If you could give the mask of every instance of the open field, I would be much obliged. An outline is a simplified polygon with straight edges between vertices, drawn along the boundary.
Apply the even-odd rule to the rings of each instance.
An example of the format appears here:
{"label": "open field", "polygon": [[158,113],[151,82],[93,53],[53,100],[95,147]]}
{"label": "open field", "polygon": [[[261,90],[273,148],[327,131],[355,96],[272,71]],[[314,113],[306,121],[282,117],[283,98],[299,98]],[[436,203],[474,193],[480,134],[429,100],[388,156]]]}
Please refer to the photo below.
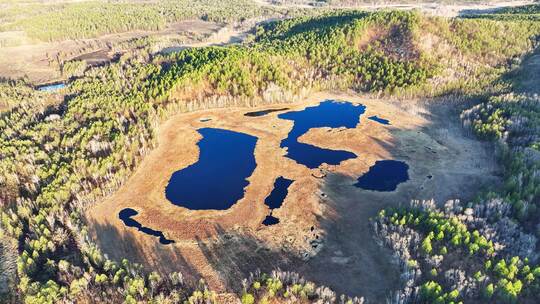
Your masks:
{"label": "open field", "polygon": [[[17,46],[0,47],[0,77],[15,79],[26,77],[33,83],[47,83],[65,79],[60,68],[62,62],[73,60],[86,61],[88,65],[104,64],[130,50],[134,47],[129,42],[145,38],[153,40],[157,52],[160,45],[166,46],[179,44],[189,46],[193,43],[197,46],[204,46],[198,41],[210,40],[213,44],[218,36],[220,30],[226,29],[225,25],[212,22],[207,22],[199,20],[193,20],[172,24],[160,31],[136,31],[105,35],[94,39],[66,40],[58,42],[48,42],[30,43]],[[25,36],[22,32],[12,34]]]}
{"label": "open field", "polygon": [[[281,267],[300,271],[309,279],[326,285],[341,293],[360,295],[379,301],[399,287],[398,272],[388,262],[391,254],[376,244],[369,226],[369,218],[375,216],[381,208],[408,202],[411,198],[434,199],[441,203],[449,199],[470,199],[477,188],[496,182],[496,166],[485,145],[466,136],[458,125],[448,119],[448,106],[428,103],[426,108],[422,102],[400,102],[392,103],[346,94],[320,93],[309,97],[304,103],[275,105],[299,109],[326,99],[346,100],[366,105],[367,109],[356,129],[334,130],[312,129],[300,141],[324,147],[352,151],[360,157],[326,169],[326,178],[317,178],[320,169],[310,170],[285,157],[278,144],[292,126],[291,122],[278,119],[276,113],[257,118],[245,117],[244,113],[253,109],[237,108],[196,112],[173,117],[159,128],[159,146],[146,157],[136,172],[120,190],[103,202],[88,210],[87,219],[92,235],[110,257],[127,257],[143,264],[150,270],[170,271],[179,270],[194,278],[203,277],[216,290],[237,290],[242,277],[257,269],[269,270]],[[172,173],[196,161],[198,152],[196,144],[200,137],[195,130],[201,127],[218,127],[242,132],[260,137],[255,152],[257,165],[243,199],[226,211],[192,211],[173,205],[165,198],[164,189]],[[355,179],[380,159],[396,159],[406,161],[410,167],[410,181],[400,185],[396,192],[371,192],[352,187]],[[282,221],[278,225],[266,227],[260,224],[269,210],[262,202],[272,188],[274,178],[284,176],[295,180],[282,207],[273,212]],[[140,211],[136,219],[145,226],[162,231],[177,243],[164,246],[151,237],[124,226],[117,216],[120,210],[129,207]],[[372,115],[388,118],[393,125],[386,127],[365,118]],[[199,121],[207,118],[213,119],[206,122]]]}

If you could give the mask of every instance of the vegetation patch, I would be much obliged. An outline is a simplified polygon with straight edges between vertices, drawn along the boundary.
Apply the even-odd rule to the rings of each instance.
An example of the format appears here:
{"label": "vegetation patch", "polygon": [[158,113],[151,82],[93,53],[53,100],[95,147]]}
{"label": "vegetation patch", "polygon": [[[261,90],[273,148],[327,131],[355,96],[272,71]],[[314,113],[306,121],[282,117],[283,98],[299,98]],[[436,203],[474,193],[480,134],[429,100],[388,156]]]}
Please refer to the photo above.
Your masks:
{"label": "vegetation patch", "polygon": [[[187,284],[177,272],[166,276],[145,272],[128,261],[113,261],[106,257],[89,237],[81,213],[85,208],[109,195],[125,182],[146,154],[156,146],[156,132],[160,122],[174,114],[197,109],[235,105],[250,105],[294,100],[306,92],[327,88],[350,89],[373,92],[423,94],[442,70],[454,68],[419,48],[414,50],[414,56],[402,56],[394,50],[403,42],[407,48],[425,33],[420,25],[429,20],[446,30],[436,35],[471,59],[490,54],[495,60],[468,62],[472,67],[458,77],[435,84],[445,88],[466,88],[460,85],[468,78],[469,86],[485,72],[502,73],[505,61],[529,51],[538,32],[536,21],[433,20],[416,12],[341,12],[310,18],[292,19],[259,27],[251,44],[240,46],[188,49],[170,55],[151,58],[145,51],[108,65],[90,69],[70,84],[67,97],[57,107],[8,99],[8,110],[0,115],[0,179],[1,225],[0,236],[15,239],[18,244],[17,274],[18,282],[16,300],[28,303],[46,303],[92,299],[97,302],[193,302],[211,301],[214,296],[204,285]],[[415,249],[412,256],[424,273],[434,250],[443,252],[443,241],[454,241],[451,256],[491,262],[491,266],[481,272],[471,285],[501,299],[530,299],[537,291],[536,266],[521,256],[496,255],[495,240],[481,231],[444,214],[395,211],[378,219],[388,229],[404,229],[426,242],[423,251]],[[66,4],[66,10],[41,15],[18,24],[36,38],[50,40],[98,35],[104,32],[138,29],[157,29],[173,19],[193,17],[195,13],[166,15],[168,6],[153,8],[141,3],[124,9],[125,4],[108,3],[106,13],[99,5],[91,4]],[[477,297],[481,294],[436,286],[444,274],[433,273],[433,283],[424,279],[419,297],[428,303],[433,297],[446,302]],[[358,45],[367,29],[376,25],[390,26],[387,37],[381,37],[374,47],[361,50]],[[523,188],[525,178],[521,175],[509,178],[508,185],[527,190],[521,200],[526,211],[536,204],[538,191]],[[489,117],[506,128],[505,119],[527,104],[516,106],[500,106],[500,115],[488,108],[479,118]],[[499,127],[483,127],[483,119],[476,129],[498,137]],[[8,83],[0,88],[12,97],[11,90],[30,91]],[[220,7],[242,7],[226,1],[210,12],[223,16]],[[247,10],[222,18],[248,18],[254,11]],[[467,279],[478,271],[479,263],[464,271]],[[537,171],[531,171],[530,184],[536,185]],[[87,20],[102,20],[100,27],[92,27]],[[452,270],[448,277],[461,277],[461,270]],[[272,292],[276,281],[264,280]],[[487,83],[479,82],[474,89],[482,91]],[[67,26],[73,27],[73,33],[65,32]],[[213,13],[201,17],[213,20]],[[450,256],[448,270],[454,269]],[[115,18],[120,11],[130,13]],[[531,142],[528,146],[535,151],[536,144]],[[249,303],[253,298],[246,295],[244,300]],[[294,292],[302,296],[303,287]],[[80,14],[93,17],[79,19]],[[73,72],[68,65],[65,73]],[[443,91],[438,88],[426,93]]]}

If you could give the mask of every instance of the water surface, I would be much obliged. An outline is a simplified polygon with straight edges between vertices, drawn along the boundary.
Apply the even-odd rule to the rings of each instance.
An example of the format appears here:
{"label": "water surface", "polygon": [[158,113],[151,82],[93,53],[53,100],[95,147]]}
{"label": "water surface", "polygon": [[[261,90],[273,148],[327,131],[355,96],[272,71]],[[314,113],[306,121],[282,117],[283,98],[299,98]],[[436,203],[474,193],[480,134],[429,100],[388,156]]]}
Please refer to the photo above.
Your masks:
{"label": "water surface", "polygon": [[375,115],[373,116],[371,116],[367,118],[373,121],[377,122],[384,125],[390,125],[390,121],[386,119],[381,118]]}
{"label": "water surface", "polygon": [[270,194],[265,198],[265,204],[271,209],[270,213],[262,223],[267,226],[272,225],[279,223],[279,219],[273,216],[273,210],[279,208],[280,208],[288,193],[288,188],[294,181],[281,176],[276,179],[274,183],[274,187]]}
{"label": "water surface", "polygon": [[366,190],[381,191],[394,191],[400,183],[407,181],[409,178],[408,171],[409,167],[405,162],[392,160],[381,160],[383,161],[378,161],[371,167],[370,167],[368,172],[358,178],[357,183],[353,185]]}
{"label": "water surface", "polygon": [[49,92],[56,91],[62,89],[66,87],[66,84],[62,83],[58,83],[56,84],[52,84],[40,86],[36,89],[40,91]]}
{"label": "water surface", "polygon": [[286,138],[281,142],[280,146],[287,149],[286,157],[293,159],[298,163],[304,165],[309,168],[318,168],[323,162],[332,165],[337,165],[343,161],[358,157],[353,153],[348,151],[325,149],[309,144],[298,142],[298,138],[307,132],[312,128],[328,127],[333,128],[355,128],[360,121],[360,117],[365,111],[365,106],[348,102],[341,102],[328,100],[321,102],[318,106],[308,107],[303,110],[289,112],[278,115],[279,118],[294,121],[293,127]]}
{"label": "water surface", "polygon": [[271,209],[275,209],[281,207],[282,204],[288,193],[288,187],[295,181],[280,176],[275,180],[274,187],[269,196],[265,200],[265,204]]}
{"label": "water surface", "polygon": [[150,228],[142,226],[139,222],[131,218],[139,213],[131,208],[124,208],[119,213],[119,218],[123,221],[126,226],[131,227],[135,227],[140,231],[146,234],[153,236],[158,237],[160,243],[165,245],[173,243],[175,241],[167,239],[161,231],[154,230]]}
{"label": "water surface", "polygon": [[197,130],[203,137],[197,144],[199,148],[199,158],[197,162],[185,168],[173,173],[165,190],[166,198],[174,204],[193,210],[224,210],[229,208],[244,196],[244,189],[249,183],[247,179],[253,172],[256,166],[254,151],[257,142],[257,138],[248,134],[215,128],[202,128]]}
{"label": "water surface", "polygon": [[275,217],[271,214],[267,216],[266,217],[263,221],[262,224],[266,226],[269,226],[277,224],[280,222],[278,218]]}
{"label": "water surface", "polygon": [[253,117],[257,117],[266,115],[270,113],[282,111],[290,109],[288,108],[279,108],[277,109],[271,109],[256,111],[252,112],[248,112],[244,114],[244,116]]}

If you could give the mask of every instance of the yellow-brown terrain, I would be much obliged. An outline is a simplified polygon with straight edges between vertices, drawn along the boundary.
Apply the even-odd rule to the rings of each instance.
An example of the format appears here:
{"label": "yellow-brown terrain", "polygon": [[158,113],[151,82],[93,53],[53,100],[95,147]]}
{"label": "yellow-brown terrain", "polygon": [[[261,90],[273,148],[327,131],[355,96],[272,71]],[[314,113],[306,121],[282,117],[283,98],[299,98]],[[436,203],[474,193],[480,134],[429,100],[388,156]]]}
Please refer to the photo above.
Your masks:
{"label": "yellow-brown terrain", "polygon": [[[86,212],[92,236],[110,257],[131,259],[144,265],[149,270],[167,271],[178,270],[194,279],[202,277],[215,289],[224,291],[239,287],[243,276],[257,269],[270,270],[283,266],[301,271],[307,278],[327,285],[339,292],[384,297],[388,289],[399,288],[399,272],[389,263],[390,253],[376,244],[368,222],[381,208],[408,202],[411,198],[428,199],[435,198],[441,203],[448,199],[469,197],[467,190],[496,180],[494,161],[483,145],[467,136],[458,124],[446,120],[450,107],[438,101],[388,101],[353,95],[327,92],[315,94],[298,104],[278,104],[271,107],[299,110],[327,99],[344,100],[365,105],[366,110],[355,129],[313,128],[299,140],[325,148],[353,151],[359,157],[342,162],[339,166],[324,166],[311,170],[284,156],[286,151],[279,146],[292,127],[292,121],[278,119],[279,111],[258,118],[243,115],[259,108],[234,108],[209,110],[178,114],[159,127],[158,147],[145,158],[134,174],[116,193]],[[172,173],[196,162],[199,154],[197,143],[201,138],[197,128],[216,127],[258,136],[255,152],[257,167],[251,176],[243,198],[227,210],[190,210],[174,205],[165,198],[165,188]],[[410,180],[402,184],[393,192],[364,191],[351,185],[378,160],[395,159],[405,161],[409,166]],[[272,213],[280,219],[279,225],[265,226],[260,224],[269,212],[264,200],[272,190],[274,181],[279,175],[295,180],[282,206]],[[161,231],[176,243],[161,246],[157,239],[125,226],[118,216],[119,210],[130,207],[140,212],[134,218],[144,226]],[[366,118],[373,115],[389,119],[392,125],[386,126]]]}

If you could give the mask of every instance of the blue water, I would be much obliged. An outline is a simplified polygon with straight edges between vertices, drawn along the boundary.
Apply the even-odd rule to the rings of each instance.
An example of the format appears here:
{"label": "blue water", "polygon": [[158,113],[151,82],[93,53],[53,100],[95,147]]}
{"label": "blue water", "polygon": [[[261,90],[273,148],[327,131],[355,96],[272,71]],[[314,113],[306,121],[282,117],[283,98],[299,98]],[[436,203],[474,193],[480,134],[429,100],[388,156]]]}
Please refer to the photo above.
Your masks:
{"label": "blue water", "polygon": [[358,157],[353,153],[348,151],[325,149],[312,145],[298,142],[298,138],[312,128],[328,127],[333,128],[355,128],[360,121],[360,117],[365,111],[365,106],[361,105],[357,105],[347,102],[340,102],[328,100],[322,102],[316,106],[306,108],[300,111],[289,112],[278,115],[279,118],[293,121],[294,125],[287,138],[281,141],[280,147],[287,147],[287,152],[286,156],[309,168],[318,168],[323,162],[332,165],[337,165],[345,160]]}
{"label": "blue water", "polygon": [[288,187],[295,181],[280,176],[275,180],[274,187],[269,196],[265,200],[265,204],[271,209],[275,209],[281,207],[282,204],[288,193]]}
{"label": "blue water", "polygon": [[390,125],[390,121],[386,119],[381,118],[375,115],[376,116],[371,116],[367,118],[373,121],[377,122],[384,125]]}
{"label": "blue water", "polygon": [[246,180],[253,172],[256,166],[254,151],[257,138],[247,134],[222,129],[210,128],[202,128],[197,130],[203,137],[197,144],[200,150],[199,159],[196,163],[173,173],[165,190],[166,198],[174,204],[193,210],[224,210],[229,208],[244,196],[244,189],[250,183]]}
{"label": "blue water", "polygon": [[275,217],[270,214],[271,215],[266,216],[266,217],[262,223],[263,225],[268,226],[278,224],[280,222],[279,219]]}
{"label": "blue water", "polygon": [[273,225],[279,223],[279,219],[272,215],[272,210],[275,209],[280,208],[288,193],[288,187],[295,181],[280,176],[275,180],[273,189],[269,195],[265,200],[265,204],[271,209],[270,215],[267,216],[263,222],[264,225]]}
{"label": "blue water", "polygon": [[287,110],[290,108],[280,108],[278,109],[271,109],[256,111],[252,112],[248,112],[244,114],[244,116],[253,117],[257,117],[266,115],[270,113],[275,112]]}
{"label": "blue water", "polygon": [[62,89],[66,87],[66,84],[62,83],[56,83],[58,84],[53,84],[41,86],[36,89],[40,91],[50,92]]}
{"label": "blue water", "polygon": [[400,183],[407,181],[409,179],[408,172],[409,167],[405,162],[392,160],[384,160],[380,161],[376,161],[375,165],[369,168],[368,172],[358,178],[357,183],[353,185],[366,190],[383,191],[394,191]]}
{"label": "blue water", "polygon": [[130,208],[124,208],[119,213],[119,218],[123,221],[126,226],[131,227],[135,227],[140,231],[146,234],[154,236],[159,238],[159,242],[166,245],[173,243],[175,241],[167,239],[161,231],[157,231],[147,227],[142,226],[142,225],[131,217],[135,216],[139,213],[135,210]]}

